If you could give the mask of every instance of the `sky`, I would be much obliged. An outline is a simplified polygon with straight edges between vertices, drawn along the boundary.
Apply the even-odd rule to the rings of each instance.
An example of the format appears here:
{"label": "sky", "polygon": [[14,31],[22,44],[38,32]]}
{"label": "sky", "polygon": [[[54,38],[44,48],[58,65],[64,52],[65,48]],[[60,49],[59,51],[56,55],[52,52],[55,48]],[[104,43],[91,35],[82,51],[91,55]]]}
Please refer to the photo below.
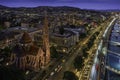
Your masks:
{"label": "sky", "polygon": [[3,5],[11,7],[30,7],[45,6],[71,6],[80,8],[85,9],[120,9],[120,0],[0,0],[0,5]]}

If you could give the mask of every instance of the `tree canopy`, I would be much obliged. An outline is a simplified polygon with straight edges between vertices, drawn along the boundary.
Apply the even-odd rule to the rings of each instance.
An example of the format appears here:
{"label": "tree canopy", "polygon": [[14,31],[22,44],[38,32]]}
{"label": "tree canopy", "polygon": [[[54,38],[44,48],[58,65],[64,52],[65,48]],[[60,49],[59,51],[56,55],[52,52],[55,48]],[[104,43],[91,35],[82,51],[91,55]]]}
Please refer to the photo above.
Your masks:
{"label": "tree canopy", "polygon": [[53,46],[51,47],[50,48],[51,58],[57,58],[58,57],[58,53],[55,47]]}
{"label": "tree canopy", "polygon": [[59,32],[62,36],[63,35],[65,31],[63,27],[61,27],[59,28]]}
{"label": "tree canopy", "polygon": [[83,56],[78,56],[74,59],[74,63],[73,63],[75,68],[79,70],[83,67],[83,63],[84,61],[82,57]]}
{"label": "tree canopy", "polygon": [[10,67],[0,66],[0,80],[25,80],[25,77],[22,71],[16,68],[12,67]]}
{"label": "tree canopy", "polygon": [[65,71],[64,73],[63,80],[78,80],[78,78],[73,72],[69,71]]}

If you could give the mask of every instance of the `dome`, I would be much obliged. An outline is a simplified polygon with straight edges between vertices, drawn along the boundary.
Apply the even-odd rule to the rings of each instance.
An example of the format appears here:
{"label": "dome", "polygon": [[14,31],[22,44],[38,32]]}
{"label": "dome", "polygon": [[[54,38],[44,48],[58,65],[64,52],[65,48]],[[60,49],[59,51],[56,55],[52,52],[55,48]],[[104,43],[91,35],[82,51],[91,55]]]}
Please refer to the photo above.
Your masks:
{"label": "dome", "polygon": [[23,44],[31,43],[32,41],[32,40],[28,33],[26,32],[24,32],[24,33],[21,39],[20,38],[20,43]]}

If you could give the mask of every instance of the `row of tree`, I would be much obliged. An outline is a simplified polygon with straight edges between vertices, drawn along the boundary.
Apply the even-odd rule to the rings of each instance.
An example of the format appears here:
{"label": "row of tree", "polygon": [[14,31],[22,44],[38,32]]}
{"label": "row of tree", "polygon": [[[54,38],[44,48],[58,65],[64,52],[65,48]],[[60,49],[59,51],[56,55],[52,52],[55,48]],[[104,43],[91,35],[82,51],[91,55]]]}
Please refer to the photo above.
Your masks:
{"label": "row of tree", "polygon": [[89,50],[93,45],[96,38],[99,34],[98,30],[97,32],[94,33],[92,37],[91,37],[86,45],[88,47],[85,49]]}
{"label": "row of tree", "polygon": [[11,66],[7,67],[3,66],[0,66],[0,80],[25,80],[25,75],[22,71],[15,67]]}
{"label": "row of tree", "polygon": [[78,77],[75,75],[76,74],[70,71],[65,71],[64,73],[63,80],[78,80]]}
{"label": "row of tree", "polygon": [[84,64],[84,58],[87,58],[88,56],[88,52],[87,51],[93,46],[94,42],[94,41],[98,35],[99,33],[100,32],[95,32],[95,33],[90,39],[87,44],[88,45],[83,46],[81,51],[82,53],[82,57],[81,55],[77,56],[74,60],[74,64],[73,62],[74,67],[78,70],[82,69],[84,65],[83,62]]}

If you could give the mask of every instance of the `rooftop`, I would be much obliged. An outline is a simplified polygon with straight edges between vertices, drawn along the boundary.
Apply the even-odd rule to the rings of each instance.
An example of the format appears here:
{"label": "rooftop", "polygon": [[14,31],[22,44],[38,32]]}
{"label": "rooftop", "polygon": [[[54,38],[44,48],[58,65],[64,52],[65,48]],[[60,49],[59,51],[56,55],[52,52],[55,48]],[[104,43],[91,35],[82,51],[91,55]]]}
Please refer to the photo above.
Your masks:
{"label": "rooftop", "polygon": [[27,32],[24,32],[24,33],[21,39],[20,38],[20,43],[25,44],[33,42],[32,41],[31,37],[30,36]]}

